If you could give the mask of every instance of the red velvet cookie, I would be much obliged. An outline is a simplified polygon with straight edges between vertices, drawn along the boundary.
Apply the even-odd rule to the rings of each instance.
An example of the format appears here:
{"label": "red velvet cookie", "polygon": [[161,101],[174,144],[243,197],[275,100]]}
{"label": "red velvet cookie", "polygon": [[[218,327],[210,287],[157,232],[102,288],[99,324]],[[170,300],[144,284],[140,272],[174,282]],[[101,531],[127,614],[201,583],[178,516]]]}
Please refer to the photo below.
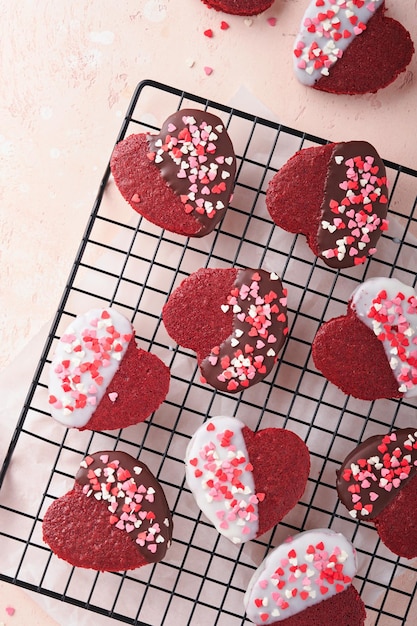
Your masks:
{"label": "red velvet cookie", "polygon": [[49,404],[52,417],[67,427],[92,430],[111,430],[123,428],[143,421],[153,413],[165,399],[169,389],[170,379],[169,369],[156,355],[136,347],[133,325],[113,307],[92,310],[75,318],[58,342],[49,372]]}
{"label": "red velvet cookie", "polygon": [[362,141],[352,141],[307,148],[299,151],[276,173],[269,183],[266,196],[266,205],[273,221],[280,227],[288,231],[305,235],[312,252],[332,268],[345,268],[364,263],[368,257],[376,252],[376,245],[382,231],[388,229],[387,212],[388,194],[386,172],[384,163],[372,145]]}
{"label": "red velvet cookie", "polygon": [[209,419],[197,429],[188,446],[185,461],[187,483],[199,507],[220,533],[237,545],[260,536],[281,521],[300,499],[305,490],[310,468],[310,459],[307,446],[294,432],[278,428],[268,428],[254,432],[236,418],[220,416]]}
{"label": "red velvet cookie", "polygon": [[393,82],[406,68],[410,62],[414,52],[414,46],[409,33],[399,22],[385,15],[386,9],[384,0],[315,0],[311,0],[302,20],[294,48],[294,66],[296,75],[300,82],[319,90],[334,93],[354,94],[373,93]]}
{"label": "red velvet cookie", "polygon": [[145,465],[128,454],[120,451],[103,451],[85,457],[75,478],[75,485],[68,493],[54,501],[46,511],[42,524],[44,540],[58,557],[74,566],[102,571],[120,571],[133,569],[163,560],[172,540],[172,517],[161,485]]}
{"label": "red velvet cookie", "polygon": [[110,164],[115,182],[124,198],[135,210],[152,223],[177,234],[193,237],[201,237],[211,232],[223,217],[232,195],[236,170],[236,161],[232,144],[222,120],[207,111],[184,109],[173,114],[165,121],[159,134],[132,134],[118,143],[113,152]]}
{"label": "red velvet cookie", "polygon": [[337,473],[337,489],[340,500],[346,507],[353,518],[373,523],[383,543],[395,554],[410,559],[417,556],[417,527],[416,523],[417,489],[417,432],[415,428],[397,429],[385,435],[371,436],[348,454]]}
{"label": "red velvet cookie", "polygon": [[261,381],[271,370],[276,362],[288,331],[286,307],[287,293],[277,275],[260,269],[206,269],[202,268],[185,279],[172,293],[163,309],[163,320],[168,333],[179,345],[196,351],[203,381],[217,389],[233,393],[239,392]]}
{"label": "red velvet cookie", "polygon": [[393,398],[417,396],[417,296],[414,289],[393,278],[372,278],[360,285],[352,294],[346,315],[334,318],[324,323],[317,332],[312,344],[312,355],[315,365],[329,381],[336,385],[345,393],[364,400],[375,400],[379,398]]}
{"label": "red velvet cookie", "polygon": [[207,6],[216,10],[235,15],[248,16],[259,14],[265,11],[272,6],[274,0],[202,0]]}
{"label": "red velvet cookie", "polygon": [[352,545],[343,535],[327,529],[313,529],[296,535],[274,549],[264,560],[250,580],[244,599],[244,605],[249,619],[259,626],[269,625],[292,626],[363,626],[366,618],[365,605],[351,582],[357,571],[356,553]]}

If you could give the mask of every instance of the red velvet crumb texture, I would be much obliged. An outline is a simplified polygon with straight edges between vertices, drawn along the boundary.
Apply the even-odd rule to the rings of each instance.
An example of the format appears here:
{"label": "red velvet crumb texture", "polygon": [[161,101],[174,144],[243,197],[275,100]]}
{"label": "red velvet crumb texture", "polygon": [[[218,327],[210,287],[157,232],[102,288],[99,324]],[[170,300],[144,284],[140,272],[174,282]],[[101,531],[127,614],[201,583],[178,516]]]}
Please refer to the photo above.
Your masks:
{"label": "red velvet crumb texture", "polygon": [[236,279],[238,271],[236,268],[222,269],[209,269],[201,268],[182,281],[180,285],[173,291],[163,309],[162,315],[164,324],[170,337],[180,345],[197,353],[197,359],[199,363],[210,354],[212,348],[219,345],[233,333],[233,313],[231,308],[225,314],[221,310],[221,305],[225,304]]}
{"label": "red velvet crumb texture", "polygon": [[259,527],[257,536],[261,536],[285,517],[290,510],[298,503],[304,493],[310,469],[310,458],[308,448],[298,435],[289,430],[277,428],[268,428],[255,432],[245,426],[242,432],[245,442],[250,462],[253,467],[253,475],[256,493],[265,493],[265,499],[258,504],[259,520]]}
{"label": "red velvet crumb texture", "polygon": [[266,205],[272,220],[280,227],[292,233],[299,233],[306,236],[308,244],[316,256],[320,254],[317,243],[317,234],[319,230],[325,186],[330,159],[336,144],[332,143],[323,146],[306,148],[295,153],[282,167],[271,180],[268,186],[266,197]]}
{"label": "red velvet crumb texture", "polygon": [[417,475],[404,484],[398,492],[395,498],[383,509],[379,515],[372,520],[375,525],[382,542],[394,553],[399,556],[409,559],[417,557],[417,526],[415,516],[415,512],[417,509]]}
{"label": "red velvet crumb texture", "polygon": [[201,0],[210,8],[230,14],[246,16],[255,15],[263,12],[272,6],[274,0]]}
{"label": "red velvet crumb texture", "polygon": [[44,540],[58,557],[77,567],[89,568],[101,571],[121,571],[138,568],[148,563],[136,548],[134,543],[128,533],[121,531],[109,523],[109,512],[107,507],[93,497],[87,497],[83,494],[81,485],[75,483],[74,488],[66,494],[53,502],[47,510],[45,514],[42,527]]}
{"label": "red velvet crumb texture", "polygon": [[346,394],[362,400],[374,400],[382,398],[393,398],[403,396],[398,390],[398,384],[388,362],[382,342],[377,339],[372,330],[359,320],[354,311],[349,306],[347,315],[334,318],[324,323],[318,330],[312,344],[312,355],[315,366],[328,380],[339,388]]}
{"label": "red velvet crumb texture", "polygon": [[[137,348],[134,337],[130,342],[119,368],[108,386],[104,395],[86,426],[79,430],[111,430],[124,428],[142,422],[152,414],[160,405],[164,401],[169,389],[170,379],[170,370],[156,355]],[[109,396],[113,392],[117,393],[116,401],[112,401]]]}
{"label": "red velvet crumb texture", "polygon": [[196,235],[201,229],[201,224],[191,214],[187,214],[184,210],[184,206],[179,197],[167,184],[161,174],[159,169],[148,157],[149,147],[146,133],[130,135],[116,145],[110,161],[111,169],[115,182],[125,200],[140,214],[151,222],[172,232],[187,236]]}

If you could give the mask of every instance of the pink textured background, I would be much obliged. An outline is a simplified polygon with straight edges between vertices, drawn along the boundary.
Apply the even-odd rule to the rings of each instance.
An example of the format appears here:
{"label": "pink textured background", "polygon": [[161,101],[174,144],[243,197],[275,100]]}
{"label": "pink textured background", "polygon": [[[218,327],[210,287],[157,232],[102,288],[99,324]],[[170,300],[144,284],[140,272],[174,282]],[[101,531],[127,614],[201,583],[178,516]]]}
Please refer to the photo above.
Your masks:
{"label": "pink textured background", "polygon": [[[73,0],[69,3],[50,0],[12,2],[0,1],[1,74],[0,179],[0,281],[2,350],[0,360],[3,407],[7,407],[7,371],[19,354],[34,341],[33,366],[37,361],[42,334],[47,330],[58,303],[122,119],[137,82],[149,78],[228,104],[243,87],[284,124],[333,140],[365,139],[373,143],[383,157],[417,169],[416,115],[417,93],[416,73],[417,57],[395,83],[377,94],[355,97],[326,95],[300,85],[293,76],[291,47],[308,0],[277,0],[269,11],[250,20],[214,12],[197,0]],[[1,585],[0,590],[0,622],[16,626],[28,623],[23,592]],[[417,12],[415,0],[387,0],[388,15],[403,21],[417,43]],[[21,374],[21,393],[24,398],[33,369],[26,367]],[[13,617],[5,615],[4,606],[15,601],[19,608]],[[47,625],[47,617],[33,614],[29,623]],[[8,427],[15,425],[18,413],[8,413]],[[229,30],[220,30],[221,19],[229,22]],[[202,32],[210,27],[215,35],[208,39]],[[276,26],[269,25],[267,17],[276,17]],[[203,69],[206,65],[214,70],[208,77]]]}

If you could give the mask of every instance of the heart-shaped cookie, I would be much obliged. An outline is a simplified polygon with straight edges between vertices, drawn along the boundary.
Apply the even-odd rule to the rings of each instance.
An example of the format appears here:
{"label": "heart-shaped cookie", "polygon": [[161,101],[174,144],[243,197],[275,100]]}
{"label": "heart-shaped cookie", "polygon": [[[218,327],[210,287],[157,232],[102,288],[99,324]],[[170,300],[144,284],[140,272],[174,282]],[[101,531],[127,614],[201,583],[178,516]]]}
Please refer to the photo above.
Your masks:
{"label": "heart-shaped cookie", "polygon": [[415,522],[415,513],[417,502],[417,432],[415,428],[397,429],[387,434],[372,436],[364,441],[348,454],[337,473],[337,480],[336,484],[339,497],[353,518],[374,523],[381,540],[395,554],[410,559],[417,556],[417,530]]}
{"label": "heart-shaped cookie", "polygon": [[202,0],[207,6],[216,10],[235,15],[248,16],[260,14],[272,6],[274,0]]}
{"label": "heart-shaped cookie", "polygon": [[386,9],[384,0],[311,0],[302,20],[299,32],[294,45],[294,67],[297,78],[304,84],[319,90],[339,94],[354,94],[373,93],[393,82],[406,68],[410,62],[414,52],[414,46],[409,33],[399,22],[385,15]]}
{"label": "heart-shaped cookie", "polygon": [[273,221],[280,227],[288,231],[305,235],[311,250],[329,266],[338,269],[359,265],[376,252],[376,245],[382,232],[388,228],[387,212],[388,200],[387,178],[384,163],[373,146],[364,140],[333,143],[322,146],[306,148],[295,153],[272,178],[267,188],[266,205]]}
{"label": "heart-shaped cookie", "polygon": [[92,430],[110,430],[122,428],[141,422],[151,415],[164,400],[168,392],[170,380],[170,370],[156,355],[136,347],[133,325],[114,308],[91,310],[75,318],[62,335],[57,345],[49,371],[49,405],[52,417],[67,427]]}
{"label": "heart-shaped cookie", "polygon": [[56,555],[74,566],[103,571],[121,571],[136,568],[163,560],[172,540],[172,517],[161,485],[146,465],[126,453],[118,451],[103,451],[85,457],[76,476],[73,489],[53,502],[46,511],[42,524],[44,540]]}
{"label": "heart-shaped cookie", "polygon": [[167,332],[179,345],[196,351],[203,381],[218,389],[232,393],[237,393],[261,381],[271,370],[276,362],[288,331],[286,302],[288,293],[275,273],[259,269],[238,269],[234,268],[220,269],[202,268],[187,278],[173,291],[163,309],[163,319]]}
{"label": "heart-shaped cookie", "polygon": [[210,419],[197,429],[187,448],[185,462],[187,483],[199,507],[219,532],[236,544],[248,541],[261,535],[274,526],[296,505],[304,492],[310,469],[310,458],[306,444],[293,432],[278,428],[268,428],[254,432],[235,417],[218,416]]}
{"label": "heart-shaped cookie", "polygon": [[349,302],[347,315],[334,318],[323,324],[317,332],[312,344],[312,355],[315,365],[329,381],[336,385],[345,393],[364,400],[375,400],[379,398],[389,398],[412,397],[417,395],[417,296],[413,288],[396,279],[379,277],[370,279],[361,284],[353,293]]}
{"label": "heart-shaped cookie", "polygon": [[315,529],[302,532],[290,538],[272,551],[263,561],[250,580],[244,599],[244,604],[248,618],[257,625],[316,626],[363,626],[366,616],[365,605],[351,582],[357,571],[356,553],[353,546],[342,534],[326,529]]}
{"label": "heart-shaped cookie", "polygon": [[191,109],[182,109],[166,119],[159,134],[133,134],[122,140],[115,147],[109,164],[116,184],[124,198],[134,209],[148,220],[161,227],[177,234],[194,237],[201,237],[212,231],[222,218],[231,199],[235,180],[236,161],[232,144],[224,124],[220,118],[206,111]]}

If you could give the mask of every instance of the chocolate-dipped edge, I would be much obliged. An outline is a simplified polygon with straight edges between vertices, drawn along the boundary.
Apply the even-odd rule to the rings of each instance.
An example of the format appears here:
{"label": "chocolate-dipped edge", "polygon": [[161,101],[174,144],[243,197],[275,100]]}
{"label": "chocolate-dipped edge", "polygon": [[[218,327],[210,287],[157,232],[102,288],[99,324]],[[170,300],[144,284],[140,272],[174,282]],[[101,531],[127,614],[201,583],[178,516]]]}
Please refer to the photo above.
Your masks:
{"label": "chocolate-dipped edge", "polygon": [[[271,273],[265,270],[245,268],[238,271],[235,281],[227,302],[234,309],[233,326],[232,334],[219,346],[212,348],[212,353],[201,361],[200,368],[205,382],[217,389],[233,393],[237,393],[261,381],[272,369],[278,358],[279,352],[284,344],[288,328],[286,300],[286,292],[279,277],[271,278]],[[259,295],[268,308],[270,303],[271,324],[268,328],[265,336],[256,333],[252,335],[248,334],[247,314],[243,320],[239,320],[239,315],[243,313],[248,304],[256,305],[256,298],[250,294],[250,287],[254,281],[257,277],[260,286]],[[249,378],[243,373],[241,378],[231,376],[224,381],[218,379],[225,371],[224,362],[232,364],[240,353],[243,360],[248,357],[251,361]],[[248,293],[244,299],[240,297],[241,289],[243,285],[249,286]],[[260,361],[254,366],[252,356],[260,356]],[[237,386],[232,390],[230,382],[234,380]],[[253,329],[255,325],[250,324],[249,331]],[[263,347],[259,348],[259,341],[263,342]],[[271,341],[272,335],[276,341]]]}
{"label": "chocolate-dipped edge", "polygon": [[[368,256],[374,253],[376,244],[382,232],[387,226],[385,221],[387,213],[388,191],[386,183],[386,172],[384,163],[374,147],[366,141],[336,142],[330,161],[324,191],[319,228],[317,235],[317,242],[321,258],[332,268],[346,268],[364,262]],[[371,202],[352,203],[346,199],[349,189],[342,189],[339,185],[346,186],[350,183],[346,177],[346,161],[360,157],[364,161],[367,157],[374,158],[369,170],[371,186],[376,187],[376,192],[369,190],[367,198],[371,197]],[[356,215],[359,208],[367,217],[372,216],[377,223],[376,228],[371,222],[371,232],[367,232],[368,226],[361,226],[347,214],[353,210]],[[346,249],[343,258],[333,257],[326,257],[323,252],[338,249],[337,242],[342,240]],[[351,188],[358,198],[362,189],[366,189],[365,182],[361,186],[360,179],[358,188]],[[361,237],[355,237],[355,242],[351,241],[354,231],[359,229]],[[358,178],[362,174],[368,175],[368,172],[359,171],[355,168]],[[361,250],[356,249],[357,243],[365,244]],[[352,248],[358,251],[354,256],[349,253]],[[334,219],[338,220],[334,231],[330,232],[335,226]],[[323,222],[330,225],[323,229]],[[375,167],[379,168],[377,172],[371,172]]]}
{"label": "chocolate-dipped edge", "polygon": [[[182,109],[167,118],[158,135],[148,134],[147,139],[150,151],[149,157],[159,169],[163,178],[175,194],[179,196],[184,205],[184,211],[191,214],[201,225],[201,229],[193,236],[200,237],[211,232],[223,216],[232,196],[236,172],[236,160],[232,143],[221,119],[206,111],[191,109]],[[203,124],[210,127],[208,140],[201,140],[200,132]],[[196,134],[191,163],[189,161],[189,151],[187,147],[192,141],[193,132]],[[205,207],[213,206],[213,214],[210,218]],[[179,178],[178,171],[190,172],[191,179],[187,174]],[[184,122],[184,118],[194,118],[195,124]],[[183,151],[177,148],[178,141],[182,141]],[[189,131],[192,126],[197,126],[199,131]],[[176,144],[167,149],[173,138]],[[204,176],[206,166],[210,176]],[[216,170],[215,178],[211,177]],[[178,150],[178,155],[173,153]]]}
{"label": "chocolate-dipped edge", "polygon": [[[394,499],[405,482],[415,476],[417,468],[417,430],[412,428],[394,430],[386,435],[376,435],[367,439],[358,446],[346,457],[337,473],[336,487],[341,501],[348,510],[351,516],[359,519],[372,520]],[[400,449],[400,455],[396,456],[395,451]],[[405,447],[407,440],[410,444]],[[396,440],[391,440],[394,435]],[[355,474],[358,478],[354,479]]]}
{"label": "chocolate-dipped edge", "polygon": [[[79,485],[92,487],[85,496],[93,496],[105,503],[112,501],[102,497],[104,493],[108,492],[105,485],[121,485],[133,477],[136,487],[143,486],[144,490],[132,495],[131,499],[136,501],[138,509],[134,512],[129,512],[129,516],[133,514],[137,518],[136,525],[133,518],[122,524],[123,507],[126,503],[125,498],[119,498],[115,495],[113,501],[117,501],[117,507],[113,510],[109,508],[109,523],[116,526],[118,517],[123,532],[128,532],[135,546],[142,556],[150,563],[158,562],[163,559],[171,543],[173,526],[171,514],[162,487],[157,479],[145,464],[135,459],[129,454],[119,451],[101,451],[85,457],[76,475],[75,480]],[[151,526],[156,523],[159,525],[160,533],[154,533],[155,538],[156,551],[152,552],[145,547],[150,543],[145,541],[143,547],[136,542],[138,535],[145,532],[149,534]],[[102,485],[102,479],[105,468],[118,461],[119,469],[124,473],[117,481],[107,481]],[[94,489],[92,482],[93,477],[91,473],[98,478],[98,488]],[[143,520],[134,513],[146,512],[147,516]],[[143,496],[140,500],[135,498],[135,496]],[[147,493],[150,488],[154,492]],[[105,456],[109,459],[104,463]],[[158,535],[163,539],[158,541]],[[125,529],[127,524],[130,530]],[[121,489],[117,488],[119,494]],[[145,497],[149,495],[149,500]]]}

